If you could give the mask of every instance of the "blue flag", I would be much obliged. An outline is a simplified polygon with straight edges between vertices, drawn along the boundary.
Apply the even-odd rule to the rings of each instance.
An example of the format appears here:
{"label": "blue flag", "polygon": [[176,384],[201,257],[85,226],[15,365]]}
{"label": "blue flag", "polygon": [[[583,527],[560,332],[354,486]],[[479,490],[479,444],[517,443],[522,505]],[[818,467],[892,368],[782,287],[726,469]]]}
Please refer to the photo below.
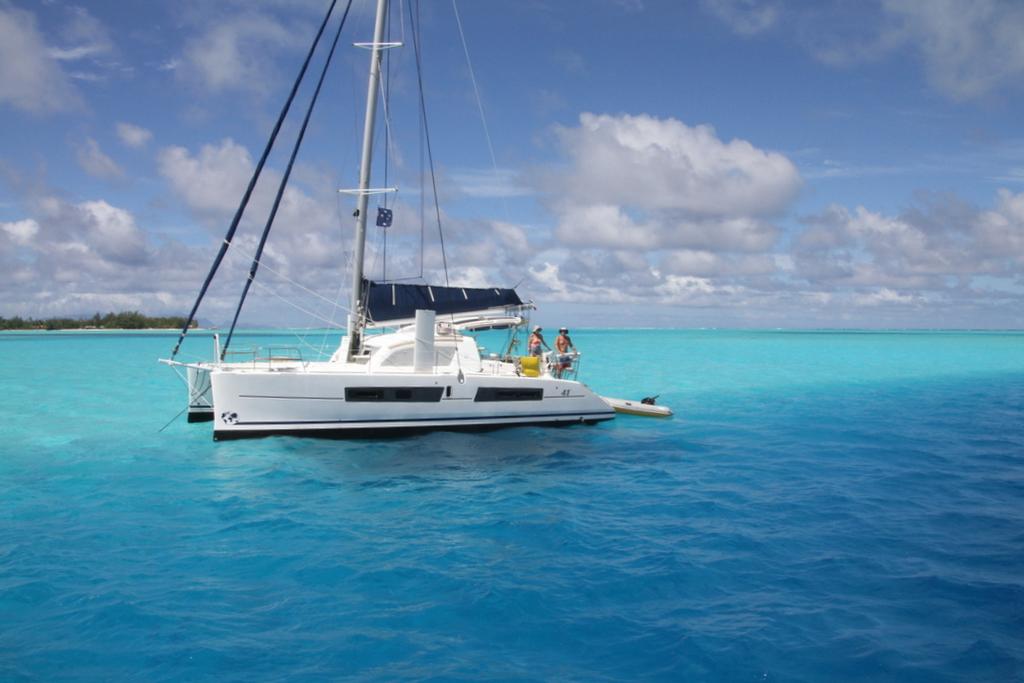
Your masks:
{"label": "blue flag", "polygon": [[391,227],[393,219],[393,211],[386,208],[378,207],[378,215],[376,221],[376,225],[379,227],[386,228]]}

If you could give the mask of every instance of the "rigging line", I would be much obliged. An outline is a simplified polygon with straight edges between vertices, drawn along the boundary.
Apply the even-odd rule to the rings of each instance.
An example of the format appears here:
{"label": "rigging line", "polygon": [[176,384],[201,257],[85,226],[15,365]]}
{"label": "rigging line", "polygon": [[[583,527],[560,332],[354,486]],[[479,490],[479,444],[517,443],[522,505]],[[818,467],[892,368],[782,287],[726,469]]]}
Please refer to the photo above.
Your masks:
{"label": "rigging line", "polygon": [[[500,186],[501,177],[498,168],[496,157],[483,106],[482,99],[475,75],[457,4],[457,0],[452,0],[452,5],[469,73],[475,96],[478,109],[492,163],[492,167],[496,182]],[[506,198],[503,194],[501,197],[506,221],[508,221],[508,214]]]}
{"label": "rigging line", "polygon": [[[324,348],[326,347],[328,338],[330,333],[330,329],[325,328],[318,353],[322,356],[324,352]],[[340,329],[341,326],[335,321],[335,312],[337,311],[332,311],[330,320],[332,325],[333,325]],[[339,297],[341,296],[341,292],[339,290]]]}
{"label": "rigging line", "polygon": [[397,283],[402,282],[407,282],[415,280],[421,280],[423,279],[421,275],[417,276],[411,276],[400,278],[392,278],[389,282],[389,284]]}
{"label": "rigging line", "polygon": [[[450,286],[450,282],[439,203],[438,191],[426,110],[425,95],[423,84],[423,73],[421,55],[421,43],[419,30],[419,24],[414,24],[412,29],[421,115],[423,138],[430,167],[430,172],[439,237],[439,241],[445,278],[445,287]],[[453,332],[455,336],[455,356],[458,369],[459,383],[464,382],[464,376],[461,364],[461,356],[458,341],[458,335],[455,331],[455,316],[453,311],[450,316]],[[420,4],[417,0],[417,15]],[[411,24],[414,19],[410,16]]]}
{"label": "rigging line", "polygon": [[[385,77],[380,85],[382,92],[382,105],[384,117],[385,129],[384,182],[383,187],[388,187],[389,165],[391,154],[392,135],[389,105],[389,100],[391,84],[391,56],[392,50],[388,50],[385,55]],[[382,270],[382,281],[386,281],[387,251],[387,228],[381,225],[383,247]],[[391,43],[392,31],[392,23],[389,19],[387,26],[387,41]],[[384,209],[388,208],[388,198],[386,192],[383,198]]]}
{"label": "rigging line", "polygon": [[[335,300],[333,301],[330,316],[332,324],[335,318],[344,287],[344,279],[340,280]],[[336,194],[336,203],[338,212],[339,228],[342,225],[341,204],[340,194]],[[321,340],[321,344],[319,352],[322,355],[328,339],[328,331],[325,330],[324,334]],[[351,265],[351,257],[345,271],[349,272]]]}
{"label": "rigging line", "polygon": [[303,365],[308,365],[309,362],[317,362],[321,361],[323,357],[323,353],[322,349],[318,349],[307,341],[305,336],[301,333],[305,332],[307,335],[315,331],[319,331],[319,328],[297,328],[292,330],[295,338],[298,343],[316,354],[315,360],[307,361],[303,361]]}
{"label": "rigging line", "polygon": [[400,28],[401,28],[401,37],[400,42],[405,43],[405,33],[404,12],[405,0],[399,0],[399,7],[398,11]]}
{"label": "rigging line", "polygon": [[417,69],[417,78],[419,89],[419,98],[427,156],[430,167],[430,174],[433,192],[441,253],[445,277],[445,285],[450,286],[449,277],[439,203],[438,191],[428,124],[423,83],[421,55],[421,44],[418,31],[414,26],[413,35],[414,51]]}
{"label": "rigging line", "polygon": [[262,290],[279,299],[284,303],[313,318],[319,320],[328,324],[330,328],[344,329],[341,325],[312,312],[285,298],[272,289],[264,285],[260,282],[254,280],[253,282],[257,288]]}
{"label": "rigging line", "polygon": [[380,246],[382,238],[382,233],[374,233],[371,239],[376,240],[375,246],[372,250],[371,260],[369,266],[365,271],[372,274],[375,269],[380,255]]}
{"label": "rigging line", "polygon": [[321,37],[334,10],[337,0],[331,0],[331,3],[290,92],[285,104],[282,109],[265,148],[260,158],[208,275],[202,286],[173,350],[170,357],[173,360],[179,350],[200,305],[230,245],[252,193],[282,125],[285,119]]}
{"label": "rigging line", "polygon": [[[385,128],[384,179],[383,187],[388,188],[389,168],[389,163],[394,151],[394,136],[392,131],[390,106],[390,96],[391,82],[390,78],[391,56],[392,51],[388,50],[384,55],[385,61],[385,78],[379,83],[380,99],[383,111],[383,117]],[[381,226],[383,250],[382,273],[381,277],[382,281],[386,281],[387,228]],[[388,208],[388,193],[384,192],[383,200],[384,208]],[[391,22],[388,21],[388,40],[390,43],[391,33]]]}
{"label": "rigging line", "polygon": [[186,402],[186,406],[173,417],[158,430],[157,433],[161,433],[184,413],[188,410],[190,406]]}
{"label": "rigging line", "polygon": [[[337,301],[332,300],[292,279],[275,269],[267,263],[260,260],[259,263],[262,268],[277,276],[289,284],[305,292],[310,295],[344,310],[349,311],[348,307],[341,304]],[[236,247],[236,252],[240,252],[240,255],[249,257],[251,253],[243,251],[241,247]]]}
{"label": "rigging line", "polygon": [[[424,131],[424,113],[420,110],[419,115],[418,139],[419,145],[419,207],[420,231],[420,267],[419,278],[424,280],[425,246],[425,156]],[[420,6],[418,0],[409,0],[410,33],[414,38],[415,43],[419,28],[419,18]],[[412,19],[412,5],[414,1],[416,6],[416,23]]]}
{"label": "rigging line", "polygon": [[240,314],[252,282],[256,275],[262,253],[277,213],[296,158],[302,143],[311,117],[323,85],[328,70],[335,52],[337,44],[351,8],[352,0],[349,0],[342,16],[319,78],[312,96],[290,156],[285,172],[282,178],[253,260],[225,342],[221,351],[222,361],[231,341]]}
{"label": "rigging line", "polygon": [[[383,187],[388,187],[389,165],[391,154],[391,147],[393,139],[391,125],[391,119],[389,110],[391,82],[390,76],[391,72],[391,58],[392,50],[388,49],[384,54],[385,70],[384,78],[379,81],[378,87],[380,91],[385,129],[384,179]],[[392,23],[389,19],[387,23],[387,42],[391,44],[392,30]],[[383,198],[384,207],[387,208],[387,193]]]}

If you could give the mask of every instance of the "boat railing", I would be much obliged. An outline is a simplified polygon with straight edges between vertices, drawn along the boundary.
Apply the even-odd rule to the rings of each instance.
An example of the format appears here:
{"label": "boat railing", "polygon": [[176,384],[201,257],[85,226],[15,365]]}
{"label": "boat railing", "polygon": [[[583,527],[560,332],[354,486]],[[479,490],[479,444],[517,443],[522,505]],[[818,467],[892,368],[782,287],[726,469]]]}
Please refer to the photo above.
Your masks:
{"label": "boat railing", "polygon": [[248,363],[254,368],[265,365],[271,367],[285,365],[305,364],[300,348],[295,346],[270,346],[236,350],[229,350],[225,352],[225,360],[232,364],[239,364]]}
{"label": "boat railing", "polygon": [[232,349],[226,350],[223,354],[222,361],[233,365],[235,364],[248,363],[255,365],[257,348],[250,348],[248,349]]}
{"label": "boat railing", "polygon": [[560,353],[556,351],[549,352],[545,354],[545,360],[549,374],[553,377],[577,381],[581,363],[580,359],[581,355],[579,351],[574,351],[566,353]]}
{"label": "boat railing", "polygon": [[268,346],[266,349],[266,355],[256,357],[256,362],[264,362],[271,366],[275,363],[288,365],[303,364],[303,359],[301,349],[295,346]]}
{"label": "boat railing", "polygon": [[508,355],[500,357],[496,354],[490,354],[486,360],[491,361],[490,369],[492,374],[504,374],[502,367],[511,364],[516,375],[537,376],[540,369],[540,375],[576,381],[581,367],[581,354],[577,351],[563,354],[553,351],[543,354],[540,358],[540,367],[532,371],[524,370],[522,361],[528,357]]}

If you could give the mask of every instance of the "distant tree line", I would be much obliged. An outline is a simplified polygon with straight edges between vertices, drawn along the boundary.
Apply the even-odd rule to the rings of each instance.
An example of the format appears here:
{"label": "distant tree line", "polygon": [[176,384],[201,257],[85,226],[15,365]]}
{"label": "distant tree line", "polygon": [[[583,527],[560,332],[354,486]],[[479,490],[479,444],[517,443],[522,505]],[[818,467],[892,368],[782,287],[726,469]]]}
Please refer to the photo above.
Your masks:
{"label": "distant tree line", "polygon": [[[182,316],[158,317],[146,316],[137,311],[116,313],[96,314],[90,318],[54,318],[44,319],[24,318],[17,316],[10,318],[0,317],[0,330],[52,330],[75,329],[135,329],[158,328],[180,328],[184,326],[186,318]],[[193,320],[192,327],[197,325]]]}

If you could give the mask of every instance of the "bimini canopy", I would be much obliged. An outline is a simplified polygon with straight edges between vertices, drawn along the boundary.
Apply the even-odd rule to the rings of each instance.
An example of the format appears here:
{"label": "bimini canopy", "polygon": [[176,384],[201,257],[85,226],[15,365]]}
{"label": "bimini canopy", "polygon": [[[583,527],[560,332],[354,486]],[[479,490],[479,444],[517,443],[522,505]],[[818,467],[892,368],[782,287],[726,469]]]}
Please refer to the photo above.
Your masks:
{"label": "bimini canopy", "polygon": [[488,309],[523,306],[523,302],[513,288],[477,288],[388,283],[382,284],[364,280],[369,320],[377,323],[415,318],[415,310],[433,310],[440,314],[449,314],[482,311]]}

